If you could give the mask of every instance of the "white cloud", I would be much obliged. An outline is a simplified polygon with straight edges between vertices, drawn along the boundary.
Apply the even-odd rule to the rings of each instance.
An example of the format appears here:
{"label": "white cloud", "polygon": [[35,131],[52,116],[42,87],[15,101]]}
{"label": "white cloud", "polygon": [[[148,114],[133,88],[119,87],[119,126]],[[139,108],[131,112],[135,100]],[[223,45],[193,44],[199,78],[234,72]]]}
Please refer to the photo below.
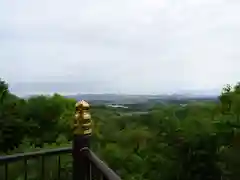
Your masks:
{"label": "white cloud", "polygon": [[[206,89],[219,88],[226,83],[234,83],[240,79],[240,71],[237,71],[240,64],[239,58],[240,38],[239,31],[240,11],[239,13],[240,2],[236,1],[216,0],[209,1],[205,0],[125,0],[119,1],[107,0],[99,1],[95,0],[83,1],[72,0],[68,1],[60,0],[39,0],[35,1],[27,0],[12,0],[0,2],[0,56],[1,62],[0,71],[2,76],[11,83],[22,81],[49,82],[61,81],[82,82],[83,77],[89,82],[94,82],[89,91],[99,90],[98,86],[104,86],[101,90],[110,90],[115,92],[136,93],[158,93],[188,89]],[[100,84],[104,81],[104,85]]]}

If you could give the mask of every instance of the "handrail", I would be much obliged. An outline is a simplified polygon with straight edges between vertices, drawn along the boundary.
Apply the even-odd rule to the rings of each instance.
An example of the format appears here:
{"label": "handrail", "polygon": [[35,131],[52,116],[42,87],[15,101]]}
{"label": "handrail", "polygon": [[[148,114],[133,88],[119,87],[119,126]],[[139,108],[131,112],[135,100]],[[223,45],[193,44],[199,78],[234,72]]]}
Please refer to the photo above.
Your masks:
{"label": "handrail", "polygon": [[101,160],[90,150],[88,154],[87,152],[87,155],[90,161],[91,162],[100,170],[106,179],[113,180],[121,180],[121,178],[111,169]]}
{"label": "handrail", "polygon": [[57,155],[65,153],[70,153],[72,152],[72,148],[70,147],[66,147],[64,148],[50,149],[46,150],[42,150],[34,152],[22,153],[13,154],[13,155],[0,156],[0,164],[4,163],[8,163],[17,161],[25,159],[29,159],[36,158],[40,156],[48,156]]}
{"label": "handrail", "polygon": [[[43,158],[47,156],[51,156],[56,155],[60,158],[60,156],[58,155],[62,154],[69,153],[73,152],[71,147],[63,147],[65,148],[50,149],[46,150],[42,150],[34,152],[22,153],[13,154],[13,155],[0,156],[0,165],[5,165],[5,173],[8,173],[7,163],[11,163],[22,160],[26,161],[30,159],[41,157]],[[96,168],[100,172],[100,176],[104,179],[109,180],[121,180],[121,178],[111,169],[101,160],[89,149],[87,148],[88,149],[84,149],[82,155],[86,157],[89,161],[90,169]],[[95,176],[94,172],[90,172],[90,177]],[[27,179],[27,173],[25,168],[25,179]],[[59,165],[58,169],[60,170],[60,159],[59,160]],[[60,177],[59,171],[58,173],[58,177]],[[5,174],[5,177],[7,177],[7,174]],[[101,179],[100,177],[98,178]]]}
{"label": "handrail", "polygon": [[28,178],[28,170],[27,172],[28,166],[28,160],[35,158],[41,158],[41,168],[40,173],[41,179],[44,179],[45,175],[45,157],[48,156],[57,156],[57,162],[58,160],[57,169],[57,179],[60,179],[61,163],[61,159],[60,155],[66,153],[70,153],[72,152],[72,148],[70,147],[65,147],[67,148],[50,149],[46,150],[42,150],[34,152],[22,153],[13,154],[13,155],[0,156],[0,166],[4,166],[4,178],[5,180],[9,180],[8,175],[9,175],[8,164],[11,163],[22,160],[24,163],[24,179],[27,180]]}

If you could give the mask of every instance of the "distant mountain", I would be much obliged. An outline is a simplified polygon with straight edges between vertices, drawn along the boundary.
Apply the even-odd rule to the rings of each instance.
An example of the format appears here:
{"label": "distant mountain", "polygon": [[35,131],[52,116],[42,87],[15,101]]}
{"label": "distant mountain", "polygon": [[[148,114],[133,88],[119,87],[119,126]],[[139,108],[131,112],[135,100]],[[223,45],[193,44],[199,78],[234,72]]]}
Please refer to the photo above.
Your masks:
{"label": "distant mountain", "polygon": [[101,102],[110,103],[125,104],[138,103],[147,102],[148,99],[147,96],[132,95],[128,95],[110,94],[79,94],[75,95],[69,95],[64,97],[73,98],[77,100],[81,100],[83,99],[90,102],[94,101],[95,102]]}
{"label": "distant mountain", "polygon": [[72,95],[64,96],[68,98],[73,98],[77,100],[81,100],[83,99],[90,102],[95,103],[105,104],[109,103],[122,104],[133,104],[146,103],[153,102],[157,103],[166,102],[175,102],[179,101],[183,102],[191,100],[213,100],[213,101],[217,100],[217,96],[198,96],[190,95],[192,96],[173,94],[175,95],[129,95],[111,94],[79,94],[75,95]]}
{"label": "distant mountain", "polygon": [[[90,94],[91,96],[94,94],[98,94],[99,96],[99,92],[105,92],[101,94],[103,94],[108,96],[109,97],[112,95],[116,96],[114,87],[110,87],[109,84],[104,84],[104,82],[100,82],[100,81],[95,82],[83,81],[76,82],[24,82],[14,83],[10,84],[10,90],[15,94],[22,96],[26,96],[30,94],[51,94],[55,92],[66,95],[73,94],[81,93],[82,94]],[[206,90],[180,90],[175,94],[150,95],[140,95],[142,99],[143,98],[147,96],[149,98],[172,96],[202,96],[216,95],[220,93],[220,89],[208,89]],[[130,95],[132,97],[136,97],[139,95]],[[129,95],[124,95],[124,96],[128,96]]]}
{"label": "distant mountain", "polygon": [[[212,90],[208,90],[180,91],[177,93],[169,94],[151,95],[132,95],[124,94],[104,93],[100,94],[96,92],[106,92],[102,86],[97,86],[97,84],[93,85],[95,83],[90,83],[84,82],[76,83],[72,82],[64,83],[59,82],[53,83],[51,82],[47,83],[41,82],[43,83],[37,82],[25,82],[23,83],[19,83],[11,84],[10,87],[11,92],[20,96],[27,98],[31,95],[40,94],[49,95],[54,94],[51,92],[56,92],[65,96],[65,97],[72,98],[79,100],[84,99],[91,102],[98,103],[107,103],[124,104],[128,104],[152,102],[160,102],[172,100],[187,100],[191,99],[210,100],[216,100],[218,93],[216,89]],[[79,94],[75,92],[82,92]],[[90,91],[93,90],[95,91]]]}

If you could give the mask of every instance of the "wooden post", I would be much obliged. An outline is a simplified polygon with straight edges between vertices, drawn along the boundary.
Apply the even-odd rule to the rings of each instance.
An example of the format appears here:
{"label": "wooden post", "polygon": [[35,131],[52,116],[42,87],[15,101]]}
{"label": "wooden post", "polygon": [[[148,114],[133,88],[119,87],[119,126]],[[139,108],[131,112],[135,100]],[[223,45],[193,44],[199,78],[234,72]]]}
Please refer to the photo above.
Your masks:
{"label": "wooden post", "polygon": [[73,132],[74,136],[73,143],[73,180],[90,180],[90,163],[86,155],[90,146],[90,138],[92,131],[92,127],[91,116],[89,112],[90,105],[85,101],[80,101],[76,103],[76,109],[74,122],[73,127]]}

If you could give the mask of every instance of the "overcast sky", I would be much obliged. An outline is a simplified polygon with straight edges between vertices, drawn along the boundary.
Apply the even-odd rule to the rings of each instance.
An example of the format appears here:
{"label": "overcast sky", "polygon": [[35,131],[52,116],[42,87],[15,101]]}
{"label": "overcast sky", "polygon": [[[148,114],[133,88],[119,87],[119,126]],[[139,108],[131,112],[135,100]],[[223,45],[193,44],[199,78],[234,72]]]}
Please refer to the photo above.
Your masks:
{"label": "overcast sky", "polygon": [[[46,91],[53,91],[101,93],[107,92],[124,93],[157,93],[176,92],[184,90],[212,90],[220,89],[223,84],[237,82],[240,78],[240,0],[234,0],[67,0],[0,0],[0,77],[8,81],[14,92],[44,91],[44,86]],[[21,82],[34,82],[34,85],[24,87]],[[36,85],[41,82],[45,85]],[[71,84],[68,88],[65,83]]]}

